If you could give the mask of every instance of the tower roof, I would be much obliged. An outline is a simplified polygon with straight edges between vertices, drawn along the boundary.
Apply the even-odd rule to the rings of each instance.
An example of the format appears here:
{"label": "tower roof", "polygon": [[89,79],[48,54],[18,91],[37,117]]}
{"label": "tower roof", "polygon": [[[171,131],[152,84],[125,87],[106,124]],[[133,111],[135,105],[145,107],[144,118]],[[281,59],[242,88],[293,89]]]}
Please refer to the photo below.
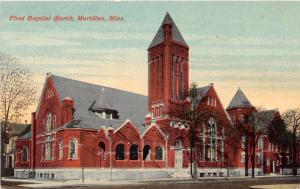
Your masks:
{"label": "tower roof", "polygon": [[184,39],[178,29],[176,25],[171,17],[168,12],[167,12],[162,23],[159,28],[156,34],[148,48],[149,49],[163,42],[164,40],[163,25],[168,23],[172,25],[172,40],[173,40],[187,46],[187,45]]}
{"label": "tower roof", "polygon": [[236,108],[242,108],[249,107],[253,107],[252,105],[243,92],[239,87],[238,89],[228,106],[227,109]]}

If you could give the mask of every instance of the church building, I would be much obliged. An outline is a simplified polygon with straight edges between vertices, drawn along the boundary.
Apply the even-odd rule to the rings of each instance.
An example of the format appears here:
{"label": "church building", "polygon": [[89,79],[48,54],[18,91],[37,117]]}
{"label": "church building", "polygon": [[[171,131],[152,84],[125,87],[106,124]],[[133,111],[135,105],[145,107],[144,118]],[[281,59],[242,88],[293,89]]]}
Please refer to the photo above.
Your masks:
{"label": "church building", "polygon": [[[243,150],[235,151],[226,148],[224,134],[228,128],[238,124],[242,112],[250,111],[254,108],[239,88],[239,90],[226,110],[225,110],[218,96],[213,83],[197,89],[195,110],[202,115],[201,122],[195,129],[196,142],[195,155],[191,155],[191,122],[182,119],[178,114],[180,107],[190,103],[188,96],[190,88],[189,77],[189,47],[168,12],[148,48],[148,96],[138,94],[113,88],[88,83],[48,73],[46,77],[36,112],[32,113],[32,130],[16,140],[16,148],[15,177],[30,177],[40,179],[79,179],[83,177],[89,179],[112,180],[181,177],[189,177],[191,165],[197,167],[197,176],[201,177],[210,176],[243,175],[244,165],[241,161],[243,154]],[[267,171],[275,171],[273,153],[270,155]],[[264,169],[258,164],[257,171],[263,173]],[[192,159],[196,159],[196,164],[191,164]]]}

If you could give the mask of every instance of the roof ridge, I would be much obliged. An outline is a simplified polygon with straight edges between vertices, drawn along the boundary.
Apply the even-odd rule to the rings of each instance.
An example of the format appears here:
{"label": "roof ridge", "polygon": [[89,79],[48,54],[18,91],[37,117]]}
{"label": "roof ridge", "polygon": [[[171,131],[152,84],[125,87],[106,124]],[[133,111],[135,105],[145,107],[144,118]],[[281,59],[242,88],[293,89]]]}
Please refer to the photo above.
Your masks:
{"label": "roof ridge", "polygon": [[124,90],[110,87],[97,84],[89,83],[85,81],[78,80],[70,78],[57,75],[51,74],[51,77],[56,77],[65,79],[73,81],[82,83],[95,86],[97,87],[101,87],[110,89],[119,91],[123,92],[130,93],[143,96],[147,97],[146,95],[140,94],[135,92],[129,91]]}
{"label": "roof ridge", "polygon": [[201,89],[212,86],[210,85],[204,85],[206,86],[198,87],[197,88],[197,89]]}

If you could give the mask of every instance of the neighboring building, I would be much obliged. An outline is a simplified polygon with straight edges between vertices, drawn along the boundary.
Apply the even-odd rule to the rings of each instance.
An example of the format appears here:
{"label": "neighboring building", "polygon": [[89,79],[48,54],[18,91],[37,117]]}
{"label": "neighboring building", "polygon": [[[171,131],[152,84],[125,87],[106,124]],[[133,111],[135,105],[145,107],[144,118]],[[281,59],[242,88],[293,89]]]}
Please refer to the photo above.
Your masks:
{"label": "neighboring building", "polygon": [[2,168],[1,172],[2,176],[13,176],[15,165],[15,153],[16,145],[15,143],[17,139],[26,133],[30,131],[31,127],[30,125],[24,124],[12,124],[8,133],[8,137],[9,139],[7,144],[5,144],[4,149],[4,162],[2,162],[3,167]]}
{"label": "neighboring building", "polygon": [[277,126],[276,123],[280,122],[282,119],[278,110],[262,110],[258,111],[251,103],[247,98],[240,88],[239,88],[226,109],[229,116],[232,122],[236,128],[238,128],[240,135],[240,140],[241,142],[240,147],[236,155],[237,160],[234,164],[235,167],[239,167],[244,176],[245,170],[245,159],[247,154],[246,151],[248,148],[248,158],[249,160],[248,165],[249,171],[249,175],[251,175],[251,170],[252,164],[250,154],[250,137],[248,133],[250,129],[248,125],[249,121],[245,121],[251,116],[255,116],[253,123],[257,129],[261,131],[257,139],[256,148],[256,155],[255,162],[256,174],[262,174],[279,173],[281,164],[280,153],[280,149],[279,145],[274,144],[270,142],[269,135],[269,128]]}
{"label": "neighboring building", "polygon": [[[51,179],[79,179],[83,176],[90,179],[127,179],[158,178],[184,176],[189,176],[190,159],[189,122],[176,116],[176,109],[182,105],[189,102],[186,97],[189,91],[189,48],[171,17],[168,13],[164,19],[148,49],[148,65],[149,71],[148,88],[148,97],[129,92],[74,80],[50,74],[47,75],[36,112],[32,113],[32,131],[17,141],[17,154],[15,176],[20,177],[26,177],[31,176],[36,178]],[[224,162],[225,149],[224,144],[224,131],[232,124],[212,84],[198,89],[196,111],[204,115],[197,129],[197,164],[199,176],[226,176],[228,166]],[[238,163],[236,167],[232,166],[230,174],[241,175],[241,167]]]}

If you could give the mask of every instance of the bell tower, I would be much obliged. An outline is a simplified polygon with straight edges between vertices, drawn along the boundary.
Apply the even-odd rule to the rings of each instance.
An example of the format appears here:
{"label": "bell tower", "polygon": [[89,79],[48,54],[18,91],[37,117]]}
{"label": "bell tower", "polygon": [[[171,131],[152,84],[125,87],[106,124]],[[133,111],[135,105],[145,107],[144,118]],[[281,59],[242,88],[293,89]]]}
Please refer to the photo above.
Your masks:
{"label": "bell tower", "polygon": [[152,118],[160,118],[167,117],[170,111],[171,104],[178,103],[184,100],[188,92],[189,86],[189,48],[168,12],[164,18],[164,19],[150,45],[148,48],[148,111],[152,113]]}

